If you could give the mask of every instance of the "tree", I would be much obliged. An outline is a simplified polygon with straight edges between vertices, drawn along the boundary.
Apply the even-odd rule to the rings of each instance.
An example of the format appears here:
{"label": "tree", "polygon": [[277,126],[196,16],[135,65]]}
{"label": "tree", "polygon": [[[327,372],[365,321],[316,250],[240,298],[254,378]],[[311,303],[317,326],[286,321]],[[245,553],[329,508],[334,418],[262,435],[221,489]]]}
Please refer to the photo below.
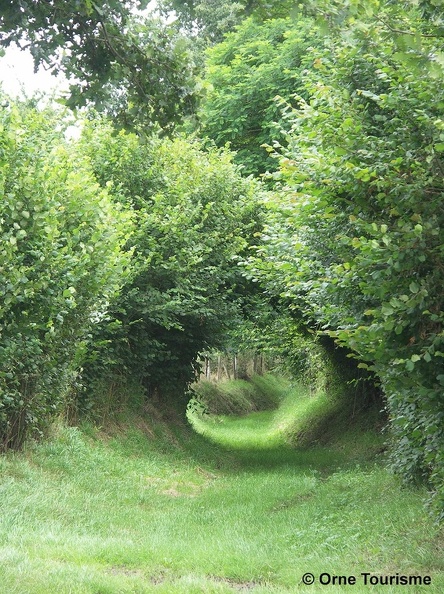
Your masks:
{"label": "tree", "polygon": [[253,16],[259,22],[272,18],[287,17],[295,4],[290,0],[281,0],[273,2],[266,0],[240,0],[236,1],[222,0],[161,0],[160,5],[167,14],[175,13],[181,26],[190,34],[204,41],[206,45],[212,45],[221,41],[226,33],[230,32],[248,16]]}
{"label": "tree", "polygon": [[231,148],[236,151],[235,161],[243,165],[244,173],[257,175],[276,168],[277,164],[269,155],[262,144],[269,144],[274,140],[285,142],[283,131],[285,116],[275,99],[277,95],[294,105],[293,95],[297,93],[306,95],[301,74],[303,69],[311,65],[306,58],[313,48],[324,43],[311,19],[294,21],[289,18],[270,20],[260,24],[250,17],[238,27],[235,32],[228,34],[223,42],[215,46],[209,51],[205,77],[206,93],[198,114],[201,121],[201,134],[209,136],[219,147],[229,143]]}
{"label": "tree", "polygon": [[241,22],[245,15],[244,6],[239,2],[232,2],[216,0],[203,0],[200,2],[187,2],[171,0],[166,0],[160,4],[168,15],[175,10],[180,26],[190,35],[194,36],[202,42],[202,49],[207,45],[213,44],[222,40],[224,35]]}
{"label": "tree", "polygon": [[0,0],[0,46],[7,47],[13,42],[31,51],[36,69],[40,64],[56,73],[62,70],[71,81],[70,95],[67,101],[68,106],[74,108],[93,102],[97,108],[105,111],[120,125],[144,130],[157,123],[168,132],[188,113],[194,111],[195,93],[194,65],[188,43],[173,27],[151,16],[143,17],[135,13],[136,8],[144,8],[148,2],[131,0],[109,0],[99,3],[88,0],[54,0],[48,1],[18,0]]}

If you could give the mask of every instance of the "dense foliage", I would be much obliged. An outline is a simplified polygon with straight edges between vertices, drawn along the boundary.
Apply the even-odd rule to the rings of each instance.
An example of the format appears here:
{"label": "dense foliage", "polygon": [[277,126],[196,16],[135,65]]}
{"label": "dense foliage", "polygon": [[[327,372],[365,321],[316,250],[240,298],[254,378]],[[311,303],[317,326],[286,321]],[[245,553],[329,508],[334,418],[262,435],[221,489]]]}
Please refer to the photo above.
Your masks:
{"label": "dense foliage", "polygon": [[170,17],[173,12],[181,27],[201,43],[201,48],[222,41],[225,34],[231,31],[242,22],[246,16],[252,16],[259,21],[274,18],[286,17],[294,7],[293,0],[282,0],[271,2],[267,0],[239,0],[235,1],[227,0],[159,0],[160,8]]}
{"label": "dense foliage", "polygon": [[[333,44],[329,52],[320,52],[314,57],[317,67],[306,71],[305,84],[311,95],[309,102],[300,98],[300,108],[292,111],[288,150],[281,150],[280,190],[270,202],[271,210],[268,233],[255,266],[272,293],[284,296],[309,327],[328,334],[353,351],[363,367],[368,367],[376,373],[386,394],[394,438],[394,466],[409,480],[427,476],[435,489],[443,497],[444,415],[444,352],[442,295],[444,247],[442,241],[442,228],[444,220],[442,179],[444,142],[442,79],[430,70],[424,70],[422,78],[399,48],[399,43],[374,30],[371,38]],[[423,38],[422,49],[427,43],[429,56],[438,51],[436,38]]]}
{"label": "dense foliage", "polygon": [[50,111],[41,112],[31,107],[21,105],[3,109],[1,116],[0,159],[0,447],[19,446],[29,429],[40,429],[62,410],[67,393],[82,361],[87,333],[94,320],[102,315],[108,302],[123,281],[123,273],[128,263],[128,255],[120,250],[131,229],[131,219],[113,204],[107,191],[98,187],[87,160],[64,141],[60,120]]}
{"label": "dense foliage", "polygon": [[207,62],[205,78],[207,90],[199,112],[201,124],[201,134],[207,135],[220,147],[227,143],[237,152],[236,162],[242,164],[245,174],[259,174],[276,168],[277,163],[270,158],[262,144],[270,144],[274,139],[284,143],[283,129],[285,116],[276,100],[276,95],[291,103],[295,93],[305,95],[302,80],[302,71],[307,65],[307,57],[313,52],[313,47],[324,43],[311,19],[273,19],[259,24],[255,18],[248,18],[234,32],[227,35],[223,42],[211,49]]}
{"label": "dense foliage", "polygon": [[173,141],[153,139],[143,144],[133,135],[122,132],[115,137],[109,124],[93,123],[85,132],[83,143],[85,152],[90,154],[96,175],[103,185],[112,182],[122,201],[136,213],[137,229],[130,244],[134,249],[134,273],[111,306],[107,317],[96,327],[95,334],[98,344],[93,347],[94,360],[87,371],[90,378],[130,376],[139,380],[150,393],[174,393],[176,398],[180,397],[186,385],[194,379],[198,354],[206,348],[219,345],[224,332],[233,322],[241,295],[237,286],[242,280],[239,270],[232,263],[232,258],[244,252],[258,226],[258,208],[254,199],[256,184],[242,178],[231,162],[230,154],[217,151],[202,152],[196,142],[179,138]]}
{"label": "dense foliage", "polygon": [[[159,11],[169,12],[167,21],[134,13],[148,4],[129,0],[42,2],[0,0],[0,46],[16,43],[30,47],[35,63],[65,72],[74,79],[68,104],[78,106],[94,102],[98,109],[113,116],[113,125],[91,114],[78,144],[64,141],[61,120],[52,113],[21,107],[4,108],[1,144],[1,283],[0,418],[3,446],[19,445],[27,427],[38,427],[61,408],[68,388],[83,363],[83,405],[93,406],[101,384],[133,378],[149,393],[182,393],[196,372],[198,354],[212,347],[280,352],[290,370],[315,383],[327,368],[344,369],[343,379],[358,379],[357,367],[376,378],[386,397],[393,442],[392,465],[408,480],[427,480],[440,510],[444,508],[444,353],[442,291],[443,281],[444,29],[440,2],[429,0],[415,2],[312,0],[296,6],[294,2],[187,0],[162,0]],[[205,144],[189,138],[160,139],[191,113],[186,129],[197,129]],[[260,186],[244,174],[260,175],[268,170],[268,194],[259,208]],[[195,100],[197,88],[204,92],[197,112]],[[207,61],[199,82],[195,66]],[[133,127],[140,136],[118,130]],[[121,277],[131,259],[131,274]]]}
{"label": "dense foliage", "polygon": [[194,65],[188,43],[174,28],[150,15],[135,10],[146,8],[148,0],[112,0],[96,3],[91,0],[54,0],[50,2],[27,0],[0,0],[0,46],[6,47],[13,43],[30,50],[36,67],[42,65],[56,74],[62,70],[71,82],[67,104],[74,109],[92,103],[99,109],[107,113],[121,126],[146,130],[158,122],[164,131],[170,131],[179,120],[194,109],[195,95]]}

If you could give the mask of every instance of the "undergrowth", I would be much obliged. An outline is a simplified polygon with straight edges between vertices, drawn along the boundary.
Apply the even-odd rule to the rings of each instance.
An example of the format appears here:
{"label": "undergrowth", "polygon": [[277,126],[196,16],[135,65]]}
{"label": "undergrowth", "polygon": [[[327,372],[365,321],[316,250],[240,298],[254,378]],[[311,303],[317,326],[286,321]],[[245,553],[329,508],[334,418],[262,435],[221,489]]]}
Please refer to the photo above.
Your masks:
{"label": "undergrowth", "polygon": [[282,395],[287,388],[287,383],[284,379],[275,377],[271,375],[261,376],[257,375],[248,380],[238,379],[215,383],[210,381],[202,380],[192,386],[191,393],[193,397],[193,402],[199,403],[206,413],[213,414],[241,415],[257,411],[278,408]]}

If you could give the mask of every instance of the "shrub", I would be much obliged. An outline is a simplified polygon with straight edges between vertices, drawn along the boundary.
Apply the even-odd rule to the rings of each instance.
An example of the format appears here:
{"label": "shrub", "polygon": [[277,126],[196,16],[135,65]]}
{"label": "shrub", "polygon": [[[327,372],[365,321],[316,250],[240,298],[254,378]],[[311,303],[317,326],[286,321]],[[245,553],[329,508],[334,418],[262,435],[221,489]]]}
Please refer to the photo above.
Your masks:
{"label": "shrub", "polygon": [[97,177],[104,187],[111,181],[123,202],[133,209],[137,222],[137,231],[131,239],[135,261],[133,273],[118,296],[111,304],[108,315],[96,326],[89,353],[90,359],[85,378],[92,388],[86,396],[91,400],[98,379],[126,375],[137,378],[149,397],[170,397],[176,401],[182,398],[188,385],[196,379],[198,353],[219,344],[238,307],[236,301],[236,283],[242,277],[233,263],[233,257],[245,250],[249,238],[256,229],[257,204],[253,195],[258,186],[250,180],[244,180],[233,165],[230,153],[213,150],[205,153],[195,141],[178,138],[174,140],[152,138],[141,141],[135,135],[124,133],[114,134],[111,125],[102,121],[94,121],[85,130],[83,144],[85,151],[89,153]]}
{"label": "shrub", "polygon": [[367,33],[336,42],[329,52],[318,52],[306,58],[317,67],[306,69],[305,86],[311,96],[307,102],[300,98],[299,109],[287,114],[292,125],[280,163],[281,190],[276,196],[262,251],[265,262],[256,265],[272,293],[286,298],[308,328],[325,333],[354,353],[362,368],[372,370],[386,394],[394,438],[393,466],[406,481],[429,480],[442,514],[444,495],[444,405],[442,396],[444,383],[443,284],[443,196],[444,138],[442,70],[438,62],[439,38],[428,34],[429,23],[419,20],[416,12],[405,13],[405,25],[416,33],[407,39],[418,39],[421,47],[408,46],[400,52],[399,40],[381,30],[381,24],[367,23]]}
{"label": "shrub", "polygon": [[99,188],[86,159],[81,157],[74,146],[64,140],[61,119],[49,110],[40,111],[28,105],[20,104],[3,110],[1,117],[0,144],[0,319],[0,444],[3,448],[20,446],[29,430],[41,430],[63,407],[65,397],[82,362],[86,335],[93,324],[103,315],[108,302],[119,286],[130,256],[121,250],[131,227],[129,217],[113,204],[106,190]]}

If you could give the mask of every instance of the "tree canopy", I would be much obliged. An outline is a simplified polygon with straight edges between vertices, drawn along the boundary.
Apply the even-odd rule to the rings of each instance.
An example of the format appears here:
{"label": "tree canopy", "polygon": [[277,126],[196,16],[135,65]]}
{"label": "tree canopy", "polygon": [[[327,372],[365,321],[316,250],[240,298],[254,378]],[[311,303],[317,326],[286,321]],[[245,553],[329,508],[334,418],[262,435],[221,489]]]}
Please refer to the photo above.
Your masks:
{"label": "tree canopy", "polygon": [[235,1],[225,0],[160,0],[160,6],[169,15],[173,10],[181,26],[194,36],[205,40],[210,45],[222,41],[225,34],[231,31],[247,17],[253,16],[262,23],[265,19],[287,17],[293,6],[292,0],[282,0],[271,2],[267,0],[239,0]]}
{"label": "tree canopy", "polygon": [[88,0],[54,0],[50,2],[25,0],[1,0],[0,5],[0,46],[7,47],[13,42],[30,51],[36,67],[42,65],[56,74],[62,70],[71,82],[67,106],[75,108],[91,103],[111,116],[121,126],[145,130],[157,123],[167,133],[188,113],[194,110],[195,93],[194,64],[187,41],[175,28],[150,15],[146,16],[135,10],[146,8],[146,0],[110,0],[98,3]]}
{"label": "tree canopy", "polygon": [[228,143],[236,152],[236,161],[243,166],[245,174],[260,174],[277,167],[277,162],[270,158],[263,145],[276,141],[285,142],[284,124],[285,112],[276,100],[277,95],[295,106],[294,94],[305,94],[301,72],[312,64],[311,55],[314,47],[323,45],[324,41],[312,19],[275,19],[260,23],[254,18],[248,18],[235,31],[226,35],[224,40],[209,51],[205,74],[206,93],[199,110],[201,126],[200,134],[207,135],[220,147]]}

